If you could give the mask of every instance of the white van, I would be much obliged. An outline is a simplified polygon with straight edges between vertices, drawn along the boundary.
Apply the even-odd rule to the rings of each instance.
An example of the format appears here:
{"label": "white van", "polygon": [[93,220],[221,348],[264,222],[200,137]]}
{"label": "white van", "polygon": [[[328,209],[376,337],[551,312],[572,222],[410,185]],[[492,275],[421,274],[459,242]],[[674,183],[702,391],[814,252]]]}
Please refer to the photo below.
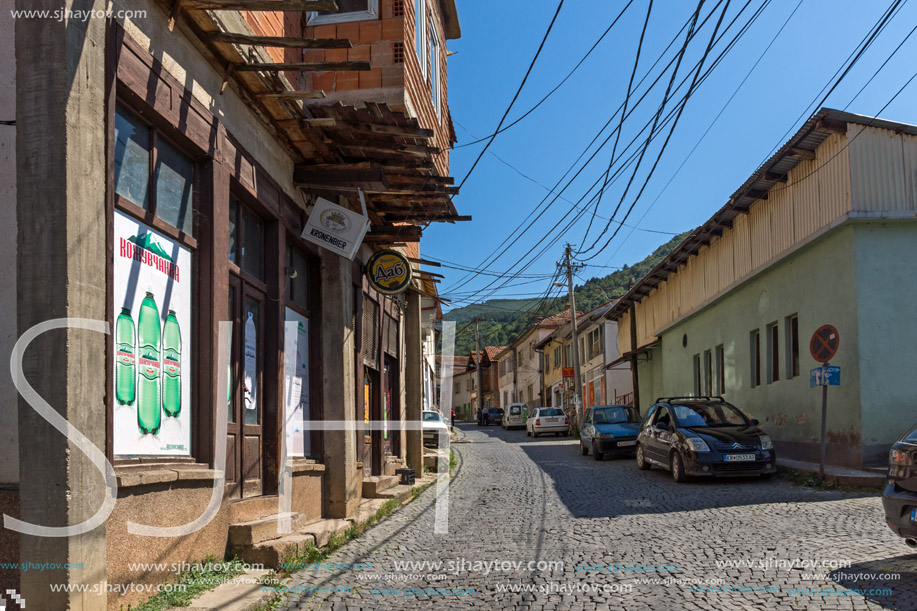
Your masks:
{"label": "white van", "polygon": [[525,425],[528,409],[527,403],[512,403],[505,409],[501,424],[504,429],[507,430],[514,427],[525,427]]}

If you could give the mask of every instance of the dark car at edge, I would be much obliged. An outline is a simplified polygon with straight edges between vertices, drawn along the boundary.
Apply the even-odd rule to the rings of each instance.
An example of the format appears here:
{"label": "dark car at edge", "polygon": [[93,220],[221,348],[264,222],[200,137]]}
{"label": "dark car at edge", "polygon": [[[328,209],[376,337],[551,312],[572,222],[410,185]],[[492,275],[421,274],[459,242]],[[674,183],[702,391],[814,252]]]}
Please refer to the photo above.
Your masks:
{"label": "dark car at edge", "polygon": [[889,456],[889,469],[886,486],[883,492],[882,499],[887,524],[893,532],[904,538],[909,547],[917,549],[917,427],[914,427],[900,440],[892,446]]}
{"label": "dark car at edge", "polygon": [[766,478],[776,473],[776,456],[771,439],[758,427],[759,421],[749,418],[740,410],[719,397],[670,397],[657,399],[644,420],[637,441],[637,465],[641,470],[656,466],[671,471],[674,481],[683,482],[690,476],[741,476],[758,475]]}

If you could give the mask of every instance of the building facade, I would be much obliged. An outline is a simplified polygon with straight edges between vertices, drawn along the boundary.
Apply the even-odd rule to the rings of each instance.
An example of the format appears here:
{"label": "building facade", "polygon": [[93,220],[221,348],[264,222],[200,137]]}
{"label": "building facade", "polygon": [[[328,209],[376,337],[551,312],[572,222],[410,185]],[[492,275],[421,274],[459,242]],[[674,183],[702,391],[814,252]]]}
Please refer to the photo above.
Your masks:
{"label": "building facade", "polygon": [[917,338],[917,327],[911,314],[917,288],[912,269],[917,249],[917,193],[913,178],[917,170],[917,128],[913,126],[823,108],[739,188],[726,205],[679,246],[615,305],[608,316],[618,321],[618,344],[623,356],[636,367],[637,402],[644,412],[660,395],[721,395],[760,422],[784,457],[817,462],[820,448],[821,388],[810,388],[809,370],[821,365],[809,352],[810,338],[822,325],[834,325],[840,338],[837,354],[829,362],[841,368],[841,386],[828,389],[827,462],[852,467],[887,464],[887,449],[913,421],[908,356]]}
{"label": "building facade", "polygon": [[[57,324],[36,337],[23,364],[23,378],[99,451],[98,457],[76,451],[53,424],[21,397],[14,415],[4,410],[4,431],[16,430],[16,444],[3,445],[0,504],[9,515],[51,526],[76,525],[96,516],[100,506],[111,511],[103,523],[69,538],[20,537],[3,529],[0,556],[11,562],[85,563],[85,568],[1,575],[36,609],[115,609],[135,602],[142,594],[51,592],[49,584],[156,583],[172,579],[171,572],[131,572],[127,562],[191,562],[227,554],[275,565],[294,541],[278,535],[253,540],[254,527],[277,520],[281,475],[289,472],[295,535],[319,519],[353,517],[366,480],[405,464],[422,473],[421,433],[405,430],[404,421],[419,419],[424,397],[422,298],[430,294],[421,271],[399,296],[377,290],[363,272],[372,255],[391,247],[409,261],[419,261],[420,228],[428,222],[458,218],[450,200],[447,151],[454,139],[446,94],[445,41],[459,35],[454,3],[446,1],[395,2],[350,3],[336,15],[290,11],[207,10],[131,0],[115,4],[119,17],[72,22],[20,18],[15,27],[17,78],[16,107],[17,276],[15,308],[10,308],[17,338]],[[350,259],[328,249],[349,217],[339,212],[313,219],[319,200],[370,220],[370,228]],[[193,536],[137,534],[128,523],[163,528],[192,523],[207,512],[214,498],[215,511]],[[317,431],[309,423],[327,420],[353,423],[348,431]],[[312,220],[325,227],[321,245],[301,237]],[[77,8],[104,13],[108,5],[92,1]],[[380,431],[359,428],[369,419],[387,423]],[[115,502],[106,505],[107,483],[118,488]],[[316,51],[329,54],[321,64],[307,55]],[[333,3],[315,2],[316,11],[333,8]]]}

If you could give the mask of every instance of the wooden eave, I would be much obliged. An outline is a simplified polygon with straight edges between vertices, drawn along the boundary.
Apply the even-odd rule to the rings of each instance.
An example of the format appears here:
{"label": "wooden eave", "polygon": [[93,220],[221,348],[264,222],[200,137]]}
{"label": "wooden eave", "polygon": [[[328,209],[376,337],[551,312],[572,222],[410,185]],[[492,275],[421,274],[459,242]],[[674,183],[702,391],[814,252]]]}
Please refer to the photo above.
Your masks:
{"label": "wooden eave", "polygon": [[251,32],[230,32],[226,24],[238,27],[239,16],[226,17],[224,11],[337,11],[335,0],[159,0],[164,10],[183,23],[200,42],[204,56],[224,75],[223,90],[230,82],[288,150],[295,162],[294,182],[305,192],[332,198],[344,194],[356,202],[357,190],[363,189],[373,227],[366,237],[366,243],[392,245],[420,240],[421,226],[433,222],[452,222],[471,219],[458,214],[451,200],[457,192],[452,177],[438,176],[435,161],[441,150],[429,144],[434,132],[419,126],[418,121],[383,104],[366,101],[360,107],[321,103],[323,91],[297,91],[285,74],[310,70],[369,70],[370,62],[336,62],[332,63],[276,62],[264,49],[268,47],[291,48],[350,48],[351,42],[345,39],[302,40],[288,37],[258,36]]}

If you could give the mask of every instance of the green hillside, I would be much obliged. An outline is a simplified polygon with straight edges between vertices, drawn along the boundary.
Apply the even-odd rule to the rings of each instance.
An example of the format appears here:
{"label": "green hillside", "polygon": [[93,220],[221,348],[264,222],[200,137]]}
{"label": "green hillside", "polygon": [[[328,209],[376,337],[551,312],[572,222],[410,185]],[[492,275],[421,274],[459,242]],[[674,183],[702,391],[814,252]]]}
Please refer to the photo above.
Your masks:
{"label": "green hillside", "polygon": [[[476,317],[480,317],[481,345],[508,345],[530,325],[536,317],[550,315],[563,309],[568,301],[566,296],[545,303],[536,311],[534,307],[540,303],[540,299],[495,299],[450,310],[444,316],[445,320],[455,321],[460,332],[456,339],[455,354],[466,355],[474,348],[474,327],[467,324]],[[689,232],[684,232],[658,247],[651,255],[631,266],[627,266],[603,277],[594,277],[574,287],[578,310],[588,311],[616,297],[623,295],[632,284],[640,280],[687,236]]]}

